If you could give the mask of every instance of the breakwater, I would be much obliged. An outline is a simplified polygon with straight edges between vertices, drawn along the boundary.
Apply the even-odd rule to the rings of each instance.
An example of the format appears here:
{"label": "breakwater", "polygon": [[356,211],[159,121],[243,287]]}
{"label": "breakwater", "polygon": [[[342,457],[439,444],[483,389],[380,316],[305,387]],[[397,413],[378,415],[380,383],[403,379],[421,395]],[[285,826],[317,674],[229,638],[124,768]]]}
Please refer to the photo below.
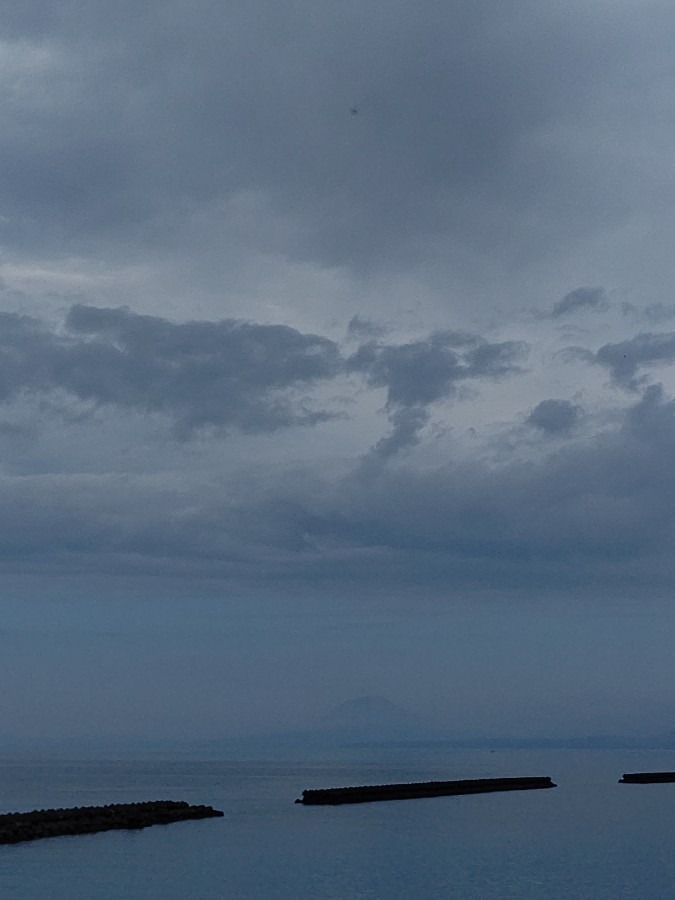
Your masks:
{"label": "breakwater", "polygon": [[193,805],[183,801],[151,801],[145,802],[101,806],[35,810],[31,812],[13,812],[0,815],[0,844],[16,843],[50,837],[94,833],[116,829],[137,829],[160,824],[167,824],[180,821],[223,816],[222,812],[209,806]]}
{"label": "breakwater", "polygon": [[549,777],[516,777],[506,778],[469,779],[452,781],[437,781],[410,783],[304,790],[301,798],[294,802],[306,805],[336,805],[341,804],[431,797],[503,791],[552,788],[556,786]]}
{"label": "breakwater", "polygon": [[630,773],[625,773],[619,781],[619,783],[662,783],[675,782],[675,772],[670,771],[668,772],[652,772]]}

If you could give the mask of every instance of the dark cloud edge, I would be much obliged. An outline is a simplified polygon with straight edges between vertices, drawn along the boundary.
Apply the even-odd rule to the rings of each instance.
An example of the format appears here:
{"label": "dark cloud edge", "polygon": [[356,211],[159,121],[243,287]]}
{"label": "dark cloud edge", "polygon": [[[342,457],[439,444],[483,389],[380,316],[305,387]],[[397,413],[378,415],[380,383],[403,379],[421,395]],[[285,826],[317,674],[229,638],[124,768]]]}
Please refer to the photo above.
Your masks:
{"label": "dark cloud edge", "polygon": [[454,397],[459,382],[500,379],[521,372],[518,362],[526,353],[526,345],[515,342],[491,342],[479,336],[441,330],[401,345],[370,339],[349,356],[331,339],[285,326],[236,320],[172,322],[161,317],[137,314],[127,307],[103,308],[77,304],[70,308],[62,328],[51,327],[36,318],[8,313],[0,313],[0,401],[10,402],[23,392],[43,395],[57,390],[94,407],[112,406],[136,412],[165,414],[176,436],[186,439],[205,432],[222,435],[232,430],[248,433],[270,433],[282,428],[316,425],[336,416],[330,409],[312,406],[310,391],[343,375],[359,376],[370,386],[387,390],[386,408],[393,426],[387,457],[414,443],[434,403]]}
{"label": "dark cloud edge", "polygon": [[588,595],[632,591],[636,602],[668,589],[675,577],[675,473],[671,464],[675,447],[675,405],[658,386],[651,386],[612,432],[568,444],[534,462],[490,465],[482,461],[450,464],[422,473],[396,464],[365,480],[357,469],[337,477],[315,471],[275,472],[272,484],[205,482],[180,495],[173,485],[132,476],[43,476],[1,479],[0,570],[11,574],[90,574],[208,580],[230,590],[269,592],[282,596],[297,589],[320,593],[344,590],[456,596],[474,592],[518,592],[529,597],[564,592]]}

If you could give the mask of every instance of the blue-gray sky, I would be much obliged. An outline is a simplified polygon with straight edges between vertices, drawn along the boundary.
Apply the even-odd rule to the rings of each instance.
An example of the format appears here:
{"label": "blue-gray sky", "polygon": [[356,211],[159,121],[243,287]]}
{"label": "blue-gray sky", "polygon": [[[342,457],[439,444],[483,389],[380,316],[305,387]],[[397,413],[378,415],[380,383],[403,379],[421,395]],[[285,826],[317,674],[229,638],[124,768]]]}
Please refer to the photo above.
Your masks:
{"label": "blue-gray sky", "polygon": [[128,2],[8,0],[0,13],[0,565],[1,733],[225,734],[302,719],[352,695],[384,694],[462,732],[554,734],[670,728],[675,663],[665,637],[675,624],[675,398],[674,196],[675,10],[662,0],[386,2]]}

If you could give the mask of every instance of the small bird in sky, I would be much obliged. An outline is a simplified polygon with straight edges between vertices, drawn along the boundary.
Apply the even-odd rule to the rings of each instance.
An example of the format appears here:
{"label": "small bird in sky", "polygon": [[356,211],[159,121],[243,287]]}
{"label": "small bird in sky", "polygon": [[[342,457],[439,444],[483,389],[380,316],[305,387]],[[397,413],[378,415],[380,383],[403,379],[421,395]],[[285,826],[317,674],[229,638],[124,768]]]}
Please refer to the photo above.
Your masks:
{"label": "small bird in sky", "polygon": [[350,110],[350,114],[353,116],[357,116],[359,112],[359,109],[356,107],[351,107]]}

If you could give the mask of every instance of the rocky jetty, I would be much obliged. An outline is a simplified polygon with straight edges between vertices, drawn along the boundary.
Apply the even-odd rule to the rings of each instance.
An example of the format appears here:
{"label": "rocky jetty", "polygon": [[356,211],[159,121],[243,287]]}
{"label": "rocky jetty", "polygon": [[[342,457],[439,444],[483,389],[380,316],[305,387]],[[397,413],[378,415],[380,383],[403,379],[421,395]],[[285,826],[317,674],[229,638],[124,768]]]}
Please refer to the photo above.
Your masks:
{"label": "rocky jetty", "polygon": [[669,771],[667,772],[653,772],[631,773],[625,773],[619,781],[619,783],[662,783],[675,782],[675,772]]}
{"label": "rocky jetty", "polygon": [[294,802],[307,805],[329,805],[405,799],[516,790],[539,789],[556,787],[549,777],[515,777],[513,778],[494,778],[395,784],[304,790],[301,798]]}
{"label": "rocky jetty", "polygon": [[0,845],[57,836],[86,834],[116,829],[138,829],[159,824],[166,824],[180,821],[223,816],[223,812],[205,805],[192,805],[183,801],[151,801],[145,802],[87,807],[44,809],[27,812],[13,812],[0,815]]}

